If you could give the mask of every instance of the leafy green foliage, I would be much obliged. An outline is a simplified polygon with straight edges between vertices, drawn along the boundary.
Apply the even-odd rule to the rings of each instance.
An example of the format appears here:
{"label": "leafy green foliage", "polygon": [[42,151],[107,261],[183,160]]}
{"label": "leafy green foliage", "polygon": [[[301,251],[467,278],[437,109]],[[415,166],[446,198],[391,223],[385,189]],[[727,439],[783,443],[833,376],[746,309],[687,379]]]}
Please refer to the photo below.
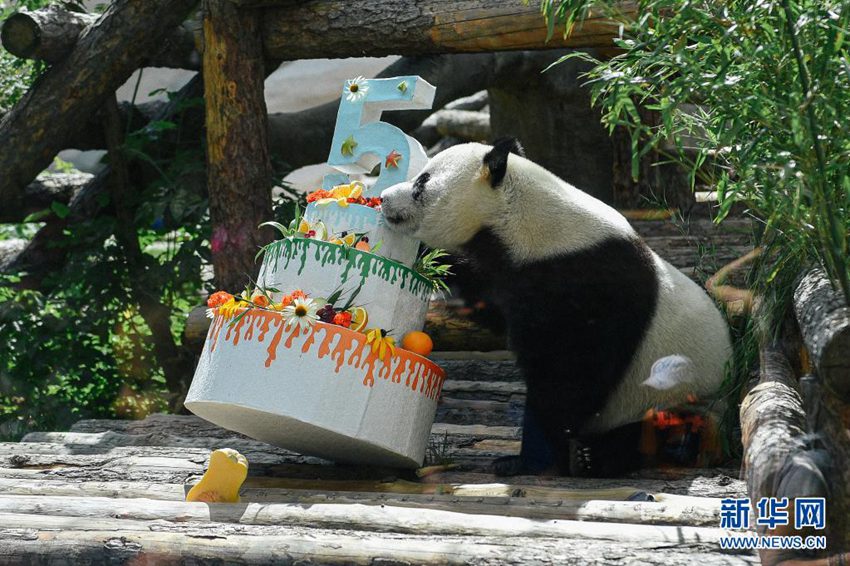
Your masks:
{"label": "leafy green foliage", "polygon": [[[641,156],[654,147],[690,169],[692,185],[697,180],[718,190],[721,205],[719,221],[726,216],[734,202],[746,202],[752,215],[762,223],[761,245],[766,249],[754,284],[773,308],[774,317],[780,316],[793,281],[802,267],[816,261],[824,266],[842,292],[850,299],[850,262],[847,235],[850,224],[850,133],[845,124],[850,106],[850,67],[846,39],[850,17],[850,2],[839,0],[792,0],[749,2],[714,0],[639,0],[636,19],[623,16],[616,1],[543,0],[542,9],[552,25],[569,27],[588,16],[590,8],[622,24],[623,36],[615,42],[624,52],[604,62],[582,52],[566,56],[589,60],[596,65],[588,74],[595,103],[601,106],[607,127],[625,126],[632,133],[633,173]],[[643,123],[637,109],[638,103],[659,113],[658,124]],[[702,167],[713,160],[714,167]]]}
{"label": "leafy green foliage", "polygon": [[[733,321],[734,354],[722,392],[731,407],[724,422],[728,433],[737,425],[736,405],[757,356],[759,342],[780,330],[800,269],[813,264],[824,265],[839,290],[850,300],[850,261],[847,238],[850,222],[850,131],[845,125],[850,106],[850,62],[847,39],[850,23],[850,2],[843,0],[768,0],[757,2],[717,0],[638,0],[635,17],[622,14],[615,0],[542,0],[541,7],[552,28],[579,25],[593,11],[621,24],[623,33],[615,42],[623,51],[609,60],[601,61],[584,52],[567,55],[594,63],[587,75],[595,103],[603,109],[603,122],[611,129],[621,125],[631,132],[634,176],[640,158],[653,148],[690,170],[690,181],[716,188],[721,205],[717,220],[722,222],[735,202],[743,202],[760,225],[759,244],[765,249],[748,283],[763,300],[757,323],[748,316]],[[637,105],[658,112],[658,123],[643,123]]]}
{"label": "leafy green foliage", "polygon": [[415,271],[430,281],[435,291],[447,292],[449,289],[444,279],[453,273],[449,270],[453,267],[438,260],[449,255],[445,250],[435,248],[424,252],[417,259],[413,267]]}

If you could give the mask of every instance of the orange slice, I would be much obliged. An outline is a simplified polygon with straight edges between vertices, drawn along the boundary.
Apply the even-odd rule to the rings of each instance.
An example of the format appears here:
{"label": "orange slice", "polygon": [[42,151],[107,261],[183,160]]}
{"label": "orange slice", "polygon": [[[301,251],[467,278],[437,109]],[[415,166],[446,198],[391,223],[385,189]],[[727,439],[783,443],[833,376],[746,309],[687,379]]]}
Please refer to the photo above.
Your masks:
{"label": "orange slice", "polygon": [[361,332],[365,329],[368,322],[368,314],[365,308],[361,307],[355,307],[348,310],[352,315],[350,329],[357,332]]}

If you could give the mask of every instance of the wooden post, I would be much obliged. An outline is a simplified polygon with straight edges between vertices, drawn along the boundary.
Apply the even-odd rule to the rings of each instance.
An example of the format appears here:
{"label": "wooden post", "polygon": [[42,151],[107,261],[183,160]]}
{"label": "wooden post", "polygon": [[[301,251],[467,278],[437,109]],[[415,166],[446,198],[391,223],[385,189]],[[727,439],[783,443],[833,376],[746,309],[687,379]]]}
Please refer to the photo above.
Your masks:
{"label": "wooden post", "polygon": [[207,148],[207,172],[212,226],[211,243],[213,263],[217,288],[237,291],[257,275],[257,267],[254,258],[259,248],[270,240],[271,234],[256,227],[261,223],[272,218],[271,196],[272,170],[268,151],[267,112],[264,97],[264,66],[260,29],[260,12],[238,8],[227,0],[204,0],[204,47],[203,66],[206,106]]}

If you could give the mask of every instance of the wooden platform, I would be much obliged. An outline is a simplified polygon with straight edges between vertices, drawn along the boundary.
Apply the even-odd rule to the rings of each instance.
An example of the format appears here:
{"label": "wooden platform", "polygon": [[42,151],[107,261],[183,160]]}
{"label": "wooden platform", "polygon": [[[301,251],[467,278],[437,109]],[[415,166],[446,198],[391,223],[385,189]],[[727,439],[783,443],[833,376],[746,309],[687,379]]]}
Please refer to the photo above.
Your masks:
{"label": "wooden platform", "polygon": [[[282,450],[217,427],[193,416],[153,415],[142,421],[83,420],[67,432],[29,434],[19,443],[0,443],[0,563],[27,564],[292,564],[605,564],[634,561],[644,564],[749,564],[757,561],[753,553],[725,554],[718,547],[720,498],[745,495],[735,469],[646,471],[622,480],[520,477],[507,484],[487,472],[491,459],[518,451],[524,387],[509,355],[493,351],[485,355],[455,353],[439,362],[450,372],[432,436],[431,460],[452,464],[453,468],[419,478],[412,472],[339,466]],[[251,466],[240,504],[185,503],[185,493],[204,472],[211,449],[233,447],[247,456]]]}

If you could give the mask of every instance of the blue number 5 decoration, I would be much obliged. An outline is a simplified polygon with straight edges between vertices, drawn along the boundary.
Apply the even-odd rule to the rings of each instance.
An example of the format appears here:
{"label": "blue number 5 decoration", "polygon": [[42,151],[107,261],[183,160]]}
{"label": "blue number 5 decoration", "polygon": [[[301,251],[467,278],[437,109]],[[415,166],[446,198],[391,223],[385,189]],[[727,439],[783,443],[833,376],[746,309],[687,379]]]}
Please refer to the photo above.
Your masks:
{"label": "blue number 5 decoration", "polygon": [[396,127],[380,121],[381,113],[386,110],[431,108],[436,88],[418,76],[403,76],[394,78],[366,79],[360,77],[347,81],[343,89],[328,164],[346,175],[330,174],[323,179],[323,188],[329,189],[338,184],[348,182],[347,174],[369,172],[377,162],[381,164],[380,175],[374,184],[364,192],[367,197],[379,196],[383,189],[408,179],[408,173],[417,173],[427,163],[427,157],[420,143]]}

